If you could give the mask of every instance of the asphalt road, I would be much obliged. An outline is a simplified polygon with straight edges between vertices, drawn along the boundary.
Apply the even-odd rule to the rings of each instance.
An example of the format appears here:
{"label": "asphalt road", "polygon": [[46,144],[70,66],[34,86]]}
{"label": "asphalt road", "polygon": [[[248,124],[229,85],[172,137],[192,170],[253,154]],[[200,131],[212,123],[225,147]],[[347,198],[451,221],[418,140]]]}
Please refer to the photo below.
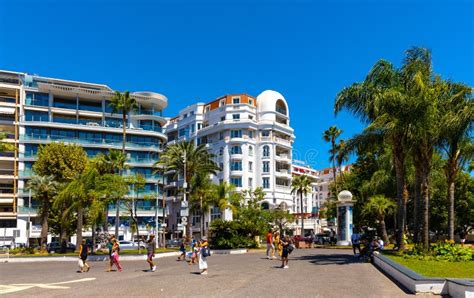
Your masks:
{"label": "asphalt road", "polygon": [[91,262],[92,267],[89,273],[77,273],[77,262],[4,263],[0,265],[0,297],[46,296],[50,297],[77,296],[87,297],[94,296],[125,296],[129,297],[146,296],[179,297],[290,297],[405,297],[406,293],[369,263],[358,263],[348,250],[322,249],[300,249],[290,254],[289,269],[281,269],[279,261],[267,260],[262,252],[253,252],[241,255],[214,255],[208,258],[209,275],[205,276],[199,275],[197,265],[191,266],[184,262],[179,262],[173,257],[157,259],[158,268],[156,272],[145,272],[148,267],[146,261],[122,261],[123,272],[105,272],[106,262]]}

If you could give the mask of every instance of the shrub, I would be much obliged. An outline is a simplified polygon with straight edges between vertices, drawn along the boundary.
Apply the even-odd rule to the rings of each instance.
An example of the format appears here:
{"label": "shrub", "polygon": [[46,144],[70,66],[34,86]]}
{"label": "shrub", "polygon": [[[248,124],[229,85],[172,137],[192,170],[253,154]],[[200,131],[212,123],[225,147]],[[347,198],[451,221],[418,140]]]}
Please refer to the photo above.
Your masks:
{"label": "shrub", "polygon": [[222,249],[245,248],[252,248],[257,247],[256,241],[244,231],[239,223],[235,221],[225,221],[221,219],[218,219],[211,222],[211,233],[210,246],[213,248]]}
{"label": "shrub", "polygon": [[474,251],[469,248],[463,248],[459,245],[454,243],[454,241],[445,240],[441,242],[431,245],[429,249],[424,248],[419,245],[414,246],[413,248],[404,255],[407,258],[411,258],[442,261],[455,262],[469,261],[474,259]]}

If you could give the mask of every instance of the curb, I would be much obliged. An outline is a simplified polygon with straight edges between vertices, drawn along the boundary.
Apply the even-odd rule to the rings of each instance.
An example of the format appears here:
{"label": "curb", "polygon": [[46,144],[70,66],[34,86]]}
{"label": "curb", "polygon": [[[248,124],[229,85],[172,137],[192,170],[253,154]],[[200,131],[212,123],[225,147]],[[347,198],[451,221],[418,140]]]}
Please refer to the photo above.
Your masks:
{"label": "curb", "polygon": [[[77,256],[61,256],[57,257],[12,257],[5,260],[0,261],[0,263],[17,263],[40,262],[77,262],[78,258]],[[211,254],[220,255],[230,255],[243,254],[248,253],[248,249],[230,249],[226,250],[211,250]],[[129,261],[146,260],[147,256],[146,253],[142,255],[124,255],[120,256],[120,261]],[[109,260],[108,255],[88,255],[88,261],[95,262],[104,262]],[[164,253],[159,253],[155,254],[155,259],[167,257],[175,257],[179,256],[182,252],[168,252]]]}

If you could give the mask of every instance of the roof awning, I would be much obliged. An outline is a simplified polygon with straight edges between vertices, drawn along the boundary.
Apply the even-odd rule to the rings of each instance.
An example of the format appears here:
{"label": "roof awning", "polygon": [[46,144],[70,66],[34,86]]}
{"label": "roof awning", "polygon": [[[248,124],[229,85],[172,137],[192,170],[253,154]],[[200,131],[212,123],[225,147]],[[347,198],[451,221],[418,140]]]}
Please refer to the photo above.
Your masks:
{"label": "roof awning", "polygon": [[15,112],[15,108],[4,107],[0,107],[0,114],[14,114]]}

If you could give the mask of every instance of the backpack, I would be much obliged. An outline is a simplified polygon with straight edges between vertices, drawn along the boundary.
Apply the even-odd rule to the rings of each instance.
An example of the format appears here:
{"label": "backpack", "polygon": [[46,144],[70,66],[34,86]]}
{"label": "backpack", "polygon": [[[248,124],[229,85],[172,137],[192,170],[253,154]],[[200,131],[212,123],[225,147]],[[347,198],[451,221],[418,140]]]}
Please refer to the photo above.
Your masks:
{"label": "backpack", "polygon": [[211,252],[209,246],[206,246],[201,249],[202,250],[201,253],[202,257],[206,258],[207,257],[211,256]]}
{"label": "backpack", "polygon": [[293,244],[289,244],[288,247],[288,252],[290,255],[295,248],[295,245]]}

